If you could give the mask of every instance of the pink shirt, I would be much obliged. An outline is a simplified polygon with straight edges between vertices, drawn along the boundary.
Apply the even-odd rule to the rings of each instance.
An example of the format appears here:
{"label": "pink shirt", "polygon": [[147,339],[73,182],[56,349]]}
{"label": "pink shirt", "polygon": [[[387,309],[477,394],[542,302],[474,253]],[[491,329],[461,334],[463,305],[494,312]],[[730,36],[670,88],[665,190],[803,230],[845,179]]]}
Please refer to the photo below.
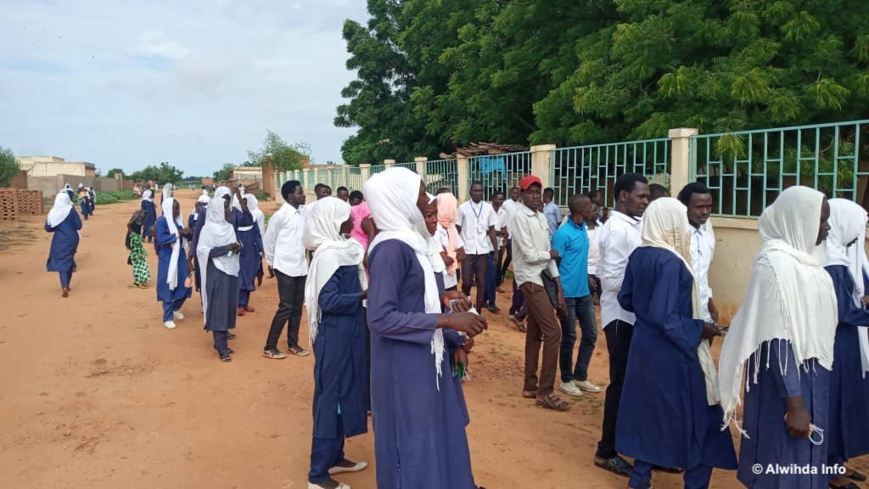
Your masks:
{"label": "pink shirt", "polygon": [[351,215],[354,221],[353,228],[350,234],[351,238],[357,241],[367,250],[369,244],[367,235],[365,233],[362,229],[362,222],[364,218],[371,216],[371,213],[366,202],[362,202],[362,203],[351,208]]}

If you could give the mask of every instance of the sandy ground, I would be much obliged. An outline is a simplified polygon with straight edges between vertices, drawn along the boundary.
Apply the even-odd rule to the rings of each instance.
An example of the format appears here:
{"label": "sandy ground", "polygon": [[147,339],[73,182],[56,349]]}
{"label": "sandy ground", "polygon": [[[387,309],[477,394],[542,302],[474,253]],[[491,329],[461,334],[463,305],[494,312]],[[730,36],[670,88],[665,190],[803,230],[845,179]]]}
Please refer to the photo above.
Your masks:
{"label": "sandy ground", "polygon": [[[164,330],[154,289],[133,291],[124,245],[125,224],[138,201],[99,207],[83,228],[70,299],[61,299],[58,275],[44,272],[51,237],[42,230],[42,219],[0,225],[0,266],[0,304],[5,312],[0,328],[0,483],[4,488],[306,488],[310,444],[313,357],[269,360],[260,355],[277,301],[276,281],[267,279],[251,300],[258,312],[239,318],[233,362],[221,365],[203,328],[197,294],[183,309],[187,317],[174,331]],[[468,429],[476,481],[488,488],[625,488],[626,480],[597,469],[592,464],[602,416],[603,394],[583,396],[567,414],[535,408],[534,402],[521,398],[523,335],[506,324],[506,312],[490,316],[489,331],[478,338],[465,391],[472,420]],[[373,434],[369,432],[347,442],[348,457],[373,462]],[[605,386],[607,379],[605,340],[601,334],[591,368],[590,380]],[[375,488],[374,466],[369,471],[340,478],[357,489]],[[738,487],[734,473],[715,472],[712,487]],[[681,488],[679,476],[655,474],[655,488]],[[191,211],[196,192],[178,191],[185,217]],[[152,275],[156,278],[156,257],[149,246]],[[864,457],[855,465],[869,473],[869,461]],[[7,231],[16,231],[22,238],[10,241]],[[269,213],[274,204],[265,203],[262,208]],[[307,333],[303,324],[302,341],[307,344]]]}

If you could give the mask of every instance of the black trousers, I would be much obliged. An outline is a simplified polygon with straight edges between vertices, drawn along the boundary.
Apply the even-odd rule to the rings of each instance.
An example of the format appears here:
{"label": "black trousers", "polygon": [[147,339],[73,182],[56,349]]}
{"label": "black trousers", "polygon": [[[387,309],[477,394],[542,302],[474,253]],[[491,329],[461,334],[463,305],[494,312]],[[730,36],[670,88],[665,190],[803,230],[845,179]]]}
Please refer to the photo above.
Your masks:
{"label": "black trousers", "polygon": [[[498,256],[498,262],[496,268],[498,268],[498,278],[497,285],[500,286],[504,283],[506,273],[512,261],[512,239],[507,239],[505,248],[506,250],[506,258],[503,256]],[[499,262],[503,259],[503,263]]]}
{"label": "black trousers", "polygon": [[476,292],[475,307],[480,312],[484,303],[485,305],[485,297],[488,268],[488,253],[480,255],[466,255],[462,263],[462,269],[463,273],[462,282],[462,291],[465,295],[470,297],[471,283],[474,282],[476,287]]}
{"label": "black trousers", "polygon": [[289,322],[287,333],[288,348],[298,346],[298,337],[303,307],[306,276],[294,277],[286,275],[275,269],[274,272],[277,278],[279,297],[279,305],[271,325],[265,349],[271,349],[276,348],[280,336],[286,323]]}
{"label": "black trousers", "polygon": [[613,458],[618,455],[615,448],[616,440],[616,429],[620,400],[627,367],[629,351],[633,333],[633,325],[617,320],[608,324],[604,330],[607,342],[607,347],[609,355],[609,367],[610,383],[606,390],[601,440],[598,445],[596,456],[605,459]]}

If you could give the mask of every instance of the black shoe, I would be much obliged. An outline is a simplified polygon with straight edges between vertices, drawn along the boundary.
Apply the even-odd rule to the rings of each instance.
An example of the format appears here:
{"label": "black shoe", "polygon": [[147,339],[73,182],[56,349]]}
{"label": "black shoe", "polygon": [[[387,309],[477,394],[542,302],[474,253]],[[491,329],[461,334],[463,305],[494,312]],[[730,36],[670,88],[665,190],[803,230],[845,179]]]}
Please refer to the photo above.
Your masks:
{"label": "black shoe", "polygon": [[230,348],[228,348],[227,353],[230,354],[230,355],[236,353]]}
{"label": "black shoe", "polygon": [[220,361],[223,362],[229,362],[232,360],[229,352],[222,354],[220,354]]}
{"label": "black shoe", "polygon": [[487,306],[486,307],[489,311],[493,313],[497,313],[501,311],[500,310],[495,304]]}
{"label": "black shoe", "polygon": [[237,338],[237,337],[234,333],[228,332],[227,333],[227,340],[233,340]]}
{"label": "black shoe", "polygon": [[619,456],[616,456],[605,460],[600,464],[596,459],[594,462],[595,466],[624,477],[629,477],[633,469],[632,465]]}

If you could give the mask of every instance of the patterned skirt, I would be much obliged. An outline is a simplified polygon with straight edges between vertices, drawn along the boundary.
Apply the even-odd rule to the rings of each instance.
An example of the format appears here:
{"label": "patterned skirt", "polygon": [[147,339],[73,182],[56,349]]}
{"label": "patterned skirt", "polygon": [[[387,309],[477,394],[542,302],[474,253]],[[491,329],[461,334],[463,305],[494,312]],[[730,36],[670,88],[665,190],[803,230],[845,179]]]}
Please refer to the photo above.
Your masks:
{"label": "patterned skirt", "polygon": [[142,236],[135,233],[131,233],[130,238],[131,251],[129,256],[132,267],[134,284],[143,284],[151,279],[149,266],[147,260],[147,254],[143,245]]}

